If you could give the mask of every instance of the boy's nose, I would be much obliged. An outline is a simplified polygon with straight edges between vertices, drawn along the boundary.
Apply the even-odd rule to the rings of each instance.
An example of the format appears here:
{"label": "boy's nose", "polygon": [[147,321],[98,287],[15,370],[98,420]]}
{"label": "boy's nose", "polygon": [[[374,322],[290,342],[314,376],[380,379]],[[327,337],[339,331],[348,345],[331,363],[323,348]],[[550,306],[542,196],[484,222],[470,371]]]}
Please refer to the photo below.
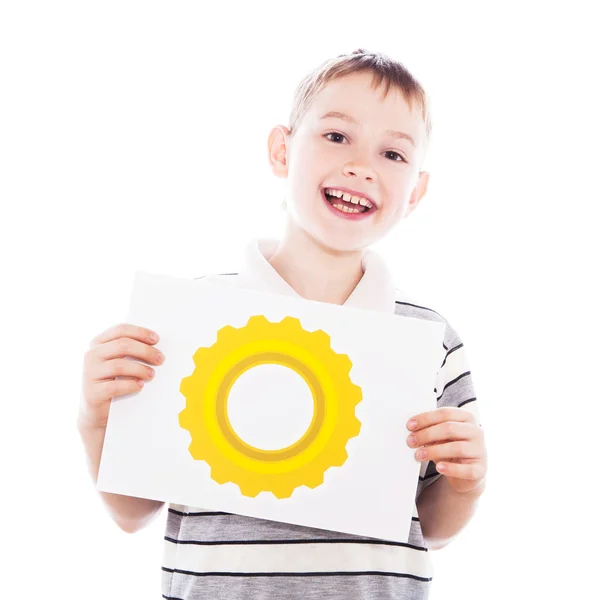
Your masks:
{"label": "boy's nose", "polygon": [[364,162],[353,161],[346,164],[343,169],[344,174],[350,177],[357,177],[372,181],[374,177],[373,169]]}

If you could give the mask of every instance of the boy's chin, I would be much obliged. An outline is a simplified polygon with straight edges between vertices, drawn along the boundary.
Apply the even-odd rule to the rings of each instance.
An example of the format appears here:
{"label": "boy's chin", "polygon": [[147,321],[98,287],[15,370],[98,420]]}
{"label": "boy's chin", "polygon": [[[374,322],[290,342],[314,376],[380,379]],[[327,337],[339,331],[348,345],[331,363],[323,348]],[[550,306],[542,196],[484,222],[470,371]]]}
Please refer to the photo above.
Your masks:
{"label": "boy's chin", "polygon": [[340,253],[358,251],[362,250],[376,242],[378,237],[370,227],[355,228],[353,223],[342,223],[338,226],[327,222],[317,222],[320,220],[306,215],[300,216],[292,213],[288,213],[289,224],[293,229],[302,230],[325,248],[331,251]]}
{"label": "boy's chin", "polygon": [[322,245],[331,251],[341,253],[359,251],[364,249],[373,244],[376,240],[364,235],[349,235],[327,230],[320,232],[315,236]]}

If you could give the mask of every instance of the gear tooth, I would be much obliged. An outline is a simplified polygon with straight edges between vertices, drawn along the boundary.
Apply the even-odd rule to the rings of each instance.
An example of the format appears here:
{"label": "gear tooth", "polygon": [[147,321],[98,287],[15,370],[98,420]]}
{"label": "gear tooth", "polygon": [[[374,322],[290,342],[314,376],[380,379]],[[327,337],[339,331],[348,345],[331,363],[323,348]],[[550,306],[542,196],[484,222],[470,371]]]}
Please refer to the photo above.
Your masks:
{"label": "gear tooth", "polygon": [[208,352],[209,352],[209,348],[203,347],[199,347],[196,351],[193,356],[193,360],[196,367],[202,366],[205,362],[205,358]]}
{"label": "gear tooth", "polygon": [[195,441],[192,435],[192,441],[188,447],[188,450],[191,456],[196,460],[203,460],[202,449],[202,447],[198,445],[197,441]]}
{"label": "gear tooth", "polygon": [[331,340],[330,336],[325,331],[321,330],[317,330],[313,332],[312,331],[311,335],[316,342],[320,344],[330,346]]}
{"label": "gear tooth", "polygon": [[[233,326],[227,325],[218,330],[217,335],[217,341],[223,341],[228,339],[236,330]],[[201,350],[209,350],[206,348],[202,348],[197,351],[196,355]]]}
{"label": "gear tooth", "polygon": [[179,423],[181,428],[188,430],[189,430],[189,413],[186,408],[179,413],[178,418]]}
{"label": "gear tooth", "polygon": [[363,400],[362,391],[360,387],[356,386],[351,386],[346,392],[344,396],[345,402],[350,406],[354,408]]}
{"label": "gear tooth", "polygon": [[217,483],[221,485],[231,482],[231,478],[225,474],[221,473],[217,469],[213,468],[211,468],[211,478]]}
{"label": "gear tooth", "polygon": [[241,494],[247,497],[251,497],[253,498],[257,496],[260,492],[264,491],[260,485],[254,484],[250,482],[246,481],[246,482],[238,484]]}
{"label": "gear tooth", "polygon": [[180,387],[179,389],[182,394],[187,397],[187,394],[190,388],[191,382],[191,377],[188,376],[183,378],[180,383]]}
{"label": "gear tooth", "polygon": [[361,429],[362,425],[362,423],[357,419],[359,418],[354,417],[352,424],[349,428],[349,432],[352,433],[350,437],[354,437],[358,435]]}
{"label": "gear tooth", "polygon": [[272,494],[279,499],[284,499],[289,498],[292,494],[295,488],[302,484],[300,482],[297,486],[291,485],[284,486],[286,485],[277,486],[276,489],[271,490]]}
{"label": "gear tooth", "polygon": [[282,325],[290,327],[295,327],[303,330],[300,320],[298,318],[290,316],[286,316],[281,322]]}
{"label": "gear tooth", "polygon": [[349,373],[352,368],[353,364],[349,357],[345,354],[338,354],[336,359],[339,365],[341,370],[343,370],[344,374]]}
{"label": "gear tooth", "polygon": [[267,327],[273,324],[263,315],[254,315],[249,318],[247,323],[245,327],[251,326],[260,328]]}
{"label": "gear tooth", "polygon": [[312,477],[308,478],[304,484],[306,486],[313,489],[323,484],[324,480],[324,471],[322,472],[314,473]]}
{"label": "gear tooth", "polygon": [[332,452],[330,456],[331,457],[330,466],[341,466],[347,461],[348,455],[345,446]]}

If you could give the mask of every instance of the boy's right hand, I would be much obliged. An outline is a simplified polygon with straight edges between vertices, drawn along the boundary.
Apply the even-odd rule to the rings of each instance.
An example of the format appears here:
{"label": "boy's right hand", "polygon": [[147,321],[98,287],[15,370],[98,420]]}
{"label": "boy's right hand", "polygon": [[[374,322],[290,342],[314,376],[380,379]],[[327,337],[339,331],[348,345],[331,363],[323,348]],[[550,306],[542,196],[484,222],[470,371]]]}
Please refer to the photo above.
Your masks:
{"label": "boy's right hand", "polygon": [[[154,370],[150,367],[124,357],[136,358],[153,365],[163,364],[164,356],[158,349],[152,346],[158,342],[159,336],[148,329],[129,324],[119,324],[103,332],[91,341],[90,348],[84,355],[83,388],[79,416],[79,426],[98,428],[106,428],[111,398],[140,391],[145,381],[154,378]],[[152,333],[157,337],[152,339]]]}

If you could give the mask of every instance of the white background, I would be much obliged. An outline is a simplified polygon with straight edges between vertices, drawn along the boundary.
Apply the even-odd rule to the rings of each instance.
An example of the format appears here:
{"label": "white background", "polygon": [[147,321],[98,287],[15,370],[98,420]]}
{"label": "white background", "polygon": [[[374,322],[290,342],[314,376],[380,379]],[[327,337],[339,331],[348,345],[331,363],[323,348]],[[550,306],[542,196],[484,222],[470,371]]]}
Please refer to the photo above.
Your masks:
{"label": "white background", "polygon": [[391,266],[399,287],[411,290],[450,321],[467,347],[489,451],[489,484],[475,517],[452,544],[432,555],[435,571],[431,599],[561,598],[582,596],[599,588],[594,579],[599,536],[596,495],[598,408],[598,310],[599,126],[596,58],[600,51],[593,2],[466,3],[344,2],[229,2],[212,6],[198,2],[3,2],[0,11],[0,236],[3,290],[1,311],[3,523],[2,597],[159,598],[164,513],[144,531],[128,536],[109,520],[89,478],[76,428],[83,355],[92,337],[125,317],[131,282],[136,269],[185,277],[236,269],[242,244],[251,237],[280,233],[282,188],[267,167],[266,139],[271,126],[286,121],[294,87],[305,73],[327,58],[360,47],[386,52],[403,62],[426,88],[433,102],[433,142],[427,166],[432,179],[423,204],[378,247]]}

